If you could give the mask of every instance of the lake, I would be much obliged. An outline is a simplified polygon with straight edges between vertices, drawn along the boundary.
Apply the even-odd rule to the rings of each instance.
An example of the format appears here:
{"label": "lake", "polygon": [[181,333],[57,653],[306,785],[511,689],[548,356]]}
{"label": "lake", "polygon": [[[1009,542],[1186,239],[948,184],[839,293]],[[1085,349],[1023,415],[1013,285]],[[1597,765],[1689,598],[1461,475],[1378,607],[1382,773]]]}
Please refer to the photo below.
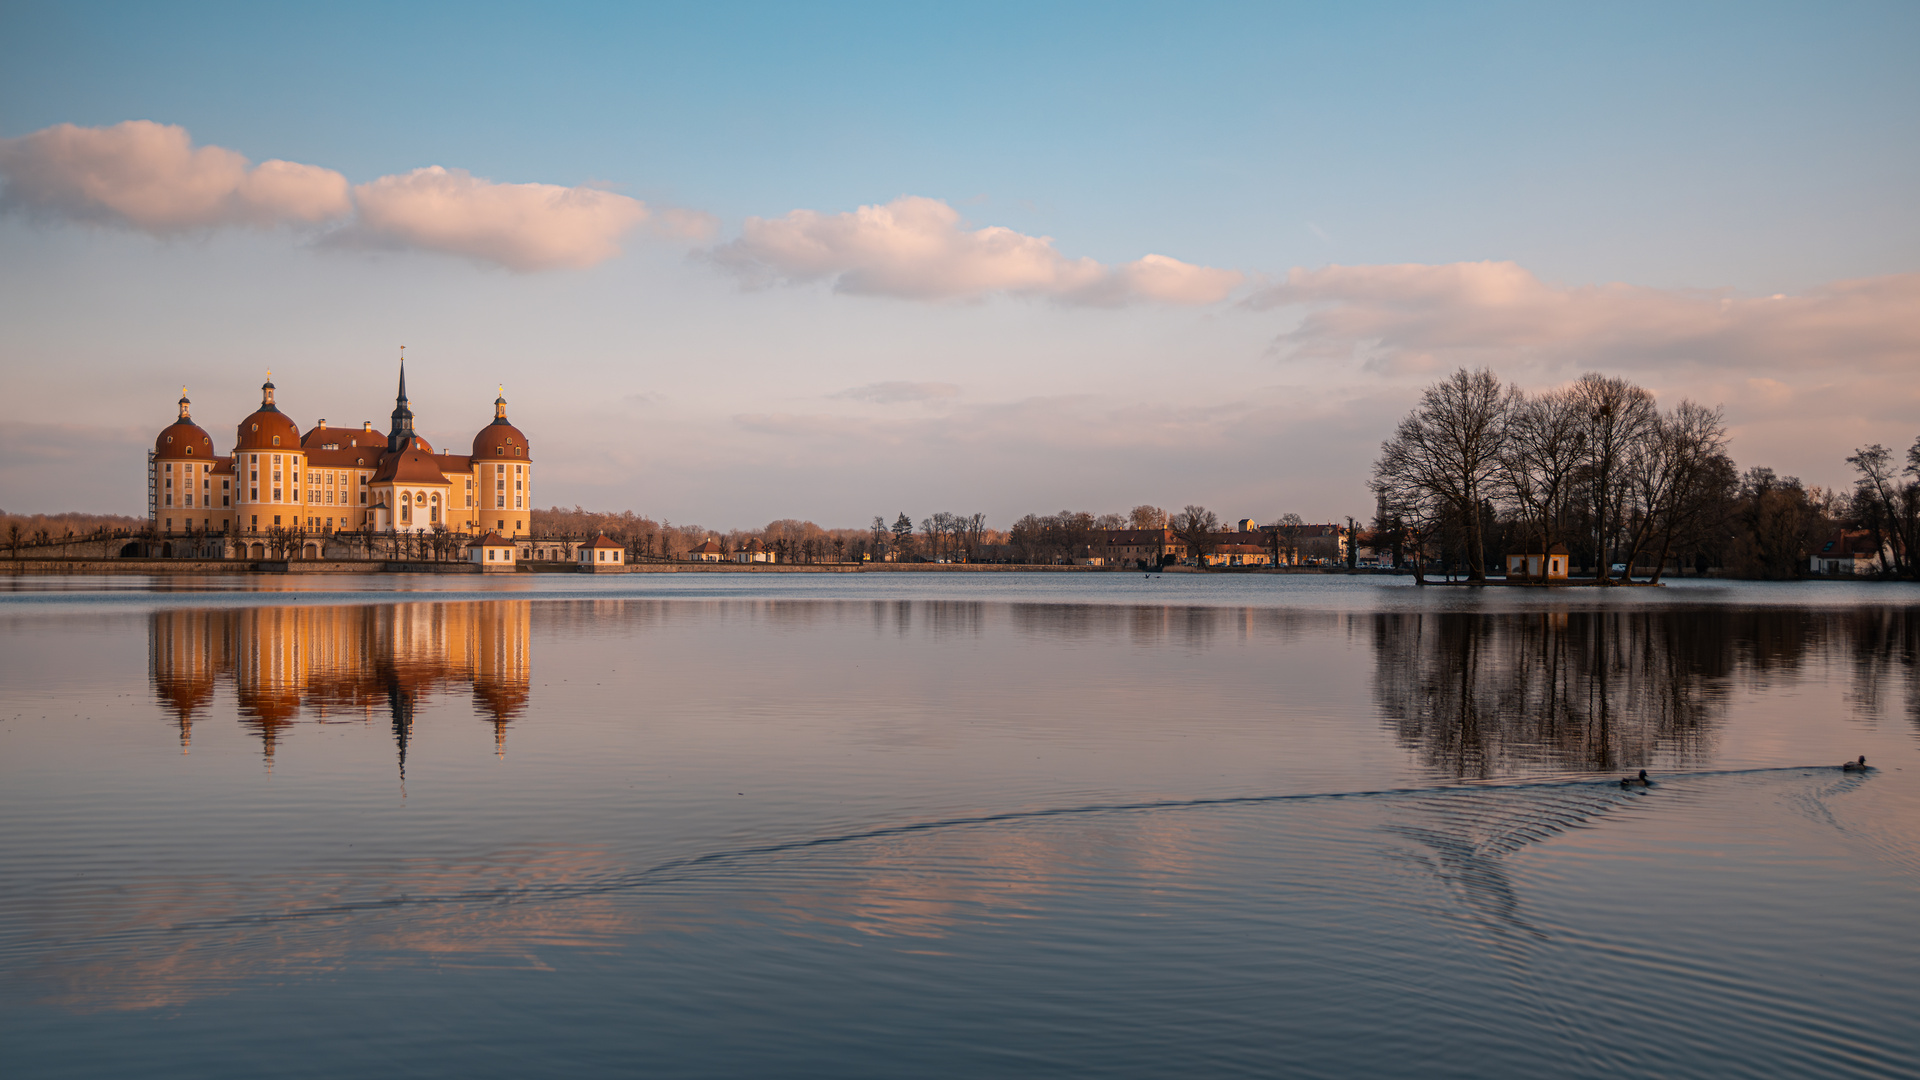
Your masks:
{"label": "lake", "polygon": [[[1678,583],[1658,590],[1415,588],[1404,578],[1022,573],[214,579],[0,577],[0,1063],[9,1077],[664,1076],[1917,1076],[1920,1039],[1920,588],[1906,585]],[[1654,785],[1623,790],[1617,780],[1645,768]]]}

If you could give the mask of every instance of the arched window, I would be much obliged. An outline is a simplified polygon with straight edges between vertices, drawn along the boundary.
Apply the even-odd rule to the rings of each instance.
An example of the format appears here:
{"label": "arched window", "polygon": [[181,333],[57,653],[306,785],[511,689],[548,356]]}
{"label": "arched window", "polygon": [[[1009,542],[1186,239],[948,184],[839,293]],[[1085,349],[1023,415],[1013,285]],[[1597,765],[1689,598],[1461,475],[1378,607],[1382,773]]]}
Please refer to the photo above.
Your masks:
{"label": "arched window", "polygon": [[272,436],[272,445],[276,446],[280,446],[280,436]]}

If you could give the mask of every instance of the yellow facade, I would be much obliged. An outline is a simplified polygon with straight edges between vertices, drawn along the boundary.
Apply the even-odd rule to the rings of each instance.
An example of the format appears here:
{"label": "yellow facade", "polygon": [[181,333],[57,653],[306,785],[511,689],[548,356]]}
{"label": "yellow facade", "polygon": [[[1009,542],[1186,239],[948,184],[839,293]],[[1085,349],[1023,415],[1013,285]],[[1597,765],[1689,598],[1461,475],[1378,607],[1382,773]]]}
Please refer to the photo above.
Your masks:
{"label": "yellow facade", "polygon": [[320,557],[333,534],[497,533],[509,538],[528,536],[533,502],[530,452],[524,435],[507,420],[505,396],[496,397],[494,421],[479,430],[467,455],[440,453],[415,432],[403,369],[390,431],[382,435],[367,421],[357,428],[329,428],[324,419],[304,433],[278,407],[272,380],[263,385],[261,407],[239,423],[231,453],[219,455],[210,436],[193,421],[183,392],[178,420],[161,432],[148,459],[149,517],[157,532],[166,537],[196,538],[212,557]]}

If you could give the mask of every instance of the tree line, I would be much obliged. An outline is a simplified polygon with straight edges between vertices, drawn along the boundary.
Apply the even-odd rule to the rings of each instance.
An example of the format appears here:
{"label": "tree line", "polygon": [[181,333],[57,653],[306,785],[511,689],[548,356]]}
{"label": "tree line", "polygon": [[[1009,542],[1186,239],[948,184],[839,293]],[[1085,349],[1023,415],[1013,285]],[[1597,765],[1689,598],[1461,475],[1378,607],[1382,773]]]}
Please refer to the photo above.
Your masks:
{"label": "tree line", "polygon": [[1373,542],[1419,573],[1433,563],[1462,567],[1468,580],[1485,580],[1491,553],[1545,552],[1563,544],[1578,565],[1590,566],[1599,581],[1625,580],[1639,566],[1656,582],[1672,566],[1719,567],[1744,578],[1792,578],[1806,572],[1808,555],[1839,529],[1868,532],[1872,550],[1887,550],[1886,574],[1912,577],[1920,507],[1920,440],[1908,453],[1904,469],[1882,445],[1866,447],[1847,459],[1860,475],[1851,494],[1809,485],[1760,465],[1741,471],[1727,452],[1728,436],[1722,411],[1685,400],[1663,411],[1650,391],[1618,377],[1590,373],[1568,385],[1529,394],[1486,369],[1462,369],[1429,387],[1383,444],[1370,481],[1376,501]]}

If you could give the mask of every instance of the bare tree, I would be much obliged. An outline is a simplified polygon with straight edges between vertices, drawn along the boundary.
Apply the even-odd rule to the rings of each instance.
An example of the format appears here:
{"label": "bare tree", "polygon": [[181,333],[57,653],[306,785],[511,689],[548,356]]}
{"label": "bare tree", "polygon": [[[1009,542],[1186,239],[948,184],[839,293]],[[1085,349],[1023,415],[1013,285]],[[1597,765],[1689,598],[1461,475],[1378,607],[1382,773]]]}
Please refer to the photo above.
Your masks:
{"label": "bare tree", "polygon": [[1500,458],[1501,493],[1515,516],[1522,522],[1530,540],[1542,554],[1564,540],[1574,496],[1587,453],[1586,410],[1571,389],[1558,389],[1517,400],[1507,423],[1507,438]]}
{"label": "bare tree", "polygon": [[1297,565],[1299,556],[1299,544],[1302,531],[1305,525],[1303,518],[1297,513],[1288,513],[1280,516],[1271,532],[1273,543],[1273,557],[1276,565]]}
{"label": "bare tree", "polygon": [[1133,508],[1129,515],[1129,527],[1136,530],[1156,530],[1168,528],[1169,514],[1164,509],[1148,504],[1141,504]]}
{"label": "bare tree", "polygon": [[1185,543],[1197,566],[1205,566],[1205,556],[1212,551],[1220,525],[1217,515],[1203,506],[1188,504],[1172,520],[1172,529]]}
{"label": "bare tree", "polygon": [[[1913,535],[1911,508],[1915,501],[1914,485],[1903,485],[1896,473],[1892,452],[1878,443],[1858,450],[1846,459],[1858,471],[1854,515],[1856,520],[1867,528],[1878,550],[1891,550],[1891,573],[1902,575],[1907,573],[1914,556],[1914,546],[1920,539]],[[1907,473],[1920,477],[1920,440],[1909,453]]]}
{"label": "bare tree", "polygon": [[1469,580],[1485,581],[1485,544],[1481,521],[1483,504],[1496,489],[1504,443],[1505,423],[1517,392],[1505,388],[1490,369],[1462,370],[1425,390],[1420,405],[1402,420],[1394,435],[1383,444],[1381,457],[1374,463],[1375,491],[1394,504],[1408,522],[1431,519],[1437,523],[1442,510],[1450,511],[1463,528]]}
{"label": "bare tree", "polygon": [[1596,533],[1596,578],[1603,583],[1610,581],[1610,555],[1619,541],[1624,528],[1624,509],[1630,486],[1622,474],[1631,455],[1654,434],[1659,417],[1651,393],[1623,379],[1588,373],[1571,388],[1587,412],[1589,449],[1587,456],[1588,490]]}
{"label": "bare tree", "polygon": [[1669,416],[1655,415],[1652,436],[1630,452],[1625,472],[1628,497],[1634,506],[1625,559],[1628,577],[1639,555],[1651,545],[1658,545],[1657,567],[1662,568],[1675,538],[1694,524],[1696,516],[1706,512],[1708,501],[1699,498],[1715,475],[1715,459],[1723,457],[1727,439],[1723,416],[1718,408],[1710,409],[1684,399]]}

